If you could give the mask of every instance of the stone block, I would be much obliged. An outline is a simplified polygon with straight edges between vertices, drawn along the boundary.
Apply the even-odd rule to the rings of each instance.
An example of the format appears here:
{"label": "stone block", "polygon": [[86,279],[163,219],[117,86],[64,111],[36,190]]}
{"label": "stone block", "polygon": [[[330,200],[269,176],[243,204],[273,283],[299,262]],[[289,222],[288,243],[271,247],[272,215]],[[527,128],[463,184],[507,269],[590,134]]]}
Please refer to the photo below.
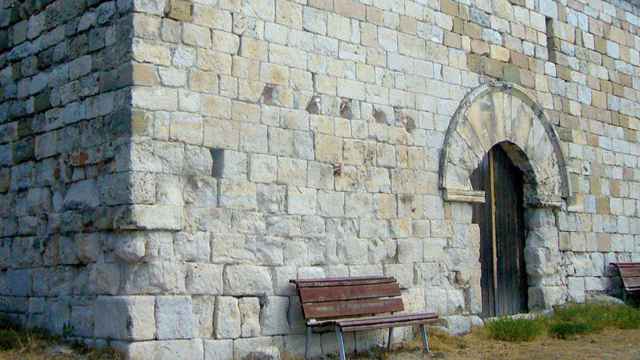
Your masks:
{"label": "stone block", "polygon": [[132,105],[139,108],[153,110],[176,111],[178,108],[178,97],[177,90],[173,89],[153,87],[154,88],[144,87],[134,87],[132,93]]}
{"label": "stone block", "polygon": [[314,189],[289,186],[288,189],[287,204],[288,214],[310,215],[315,214],[316,202],[316,190]]}
{"label": "stone block", "polygon": [[242,123],[240,126],[240,150],[253,153],[268,153],[268,133],[267,128],[268,127],[251,123]]}
{"label": "stone block", "polygon": [[270,337],[256,337],[252,338],[245,338],[234,340],[234,355],[233,360],[264,359],[280,360],[280,355],[277,347],[274,346],[274,339]]}
{"label": "stone block", "polygon": [[169,18],[184,22],[188,22],[192,20],[192,8],[193,6],[191,1],[183,0],[168,0],[168,4],[167,15]]}
{"label": "stone block", "polygon": [[268,296],[266,300],[261,316],[262,331],[263,335],[277,335],[288,334],[290,331],[288,320],[289,302],[289,297],[273,296]]}
{"label": "stone block", "polygon": [[140,229],[173,230],[180,230],[182,223],[182,209],[176,206],[162,205],[134,205],[129,207],[118,217],[114,221],[114,227],[122,229]]}
{"label": "stone block", "polygon": [[297,186],[306,186],[307,180],[307,161],[289,158],[278,157],[278,162],[277,183],[281,184],[285,184]]}
{"label": "stone block", "polygon": [[210,259],[210,241],[209,234],[205,232],[197,232],[193,234],[185,232],[180,232],[175,235],[175,255],[176,259],[184,261],[191,261],[208,262]]}
{"label": "stone block", "polygon": [[260,335],[260,302],[258,298],[252,297],[245,297],[239,299],[239,307],[241,315],[241,329],[242,337],[255,337]]}
{"label": "stone block", "polygon": [[132,294],[155,294],[180,292],[184,292],[184,271],[178,263],[167,261],[155,261],[133,264],[128,264],[122,269],[121,280],[125,293]]}
{"label": "stone block", "polygon": [[470,332],[471,328],[471,320],[468,316],[456,315],[452,315],[450,316],[446,316],[442,317],[446,330],[452,335],[462,335]]}
{"label": "stone block", "polygon": [[251,181],[258,182],[274,182],[277,178],[277,171],[278,167],[277,162],[277,157],[273,156],[258,154],[252,154],[250,161],[250,168],[249,177]]}
{"label": "stone block", "polygon": [[121,260],[132,263],[140,261],[146,255],[146,240],[144,234],[140,232],[132,232],[130,233],[124,233],[111,235],[109,241],[113,249],[114,254]]}
{"label": "stone block", "polygon": [[221,179],[220,182],[220,194],[219,198],[221,207],[224,207],[249,210],[256,209],[257,205],[256,190],[256,184],[248,181],[241,180]]}
{"label": "stone block", "polygon": [[213,328],[213,324],[216,297],[205,295],[203,296],[192,296],[192,302],[194,325],[194,338],[212,338],[214,335]]}
{"label": "stone block", "polygon": [[345,198],[345,194],[342,192],[318,191],[318,214],[322,216],[333,217],[340,217],[344,216]]}
{"label": "stone block", "polygon": [[214,316],[214,328],[216,339],[231,339],[241,337],[241,315],[238,304],[238,300],[233,297],[221,296],[216,299],[216,306]]}
{"label": "stone block", "polygon": [[230,265],[225,268],[224,277],[224,294],[239,296],[248,295],[268,295],[273,293],[273,285],[270,272],[266,267],[247,265]]}
{"label": "stone block", "polygon": [[156,334],[159,340],[172,339],[189,339],[193,337],[193,331],[194,327],[192,301],[189,296],[160,296],[156,298]]}
{"label": "stone block", "polygon": [[222,277],[223,269],[221,265],[195,263],[197,264],[189,264],[188,266],[186,282],[186,289],[191,294],[197,294],[220,295],[223,293],[223,282]]}
{"label": "stone block", "polygon": [[332,136],[319,134],[315,138],[315,145],[316,159],[320,161],[335,163],[341,162],[343,153],[342,148],[342,142],[340,138]]}
{"label": "stone block", "polygon": [[149,340],[155,337],[156,326],[154,314],[155,298],[151,296],[98,296],[95,305],[95,328],[94,333],[95,337],[119,340]]}
{"label": "stone block", "polygon": [[203,359],[203,343],[202,339],[194,339],[192,340],[175,340],[149,341],[129,343],[115,342],[112,344],[114,348],[121,351],[127,359],[134,360],[144,360],[148,359],[161,360],[178,360]]}
{"label": "stone block", "polygon": [[94,208],[100,205],[100,200],[96,182],[95,180],[84,180],[72,184],[65,195],[63,204],[64,208],[69,210],[76,209],[85,209]]}
{"label": "stone block", "polygon": [[233,340],[204,340],[204,360],[212,360],[233,359]]}

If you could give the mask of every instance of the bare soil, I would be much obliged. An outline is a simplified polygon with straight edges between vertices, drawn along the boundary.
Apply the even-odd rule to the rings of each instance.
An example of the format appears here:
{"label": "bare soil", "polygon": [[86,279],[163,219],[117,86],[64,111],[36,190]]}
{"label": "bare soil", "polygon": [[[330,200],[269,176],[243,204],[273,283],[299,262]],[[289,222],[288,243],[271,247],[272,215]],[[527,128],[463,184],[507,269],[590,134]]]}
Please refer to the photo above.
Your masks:
{"label": "bare soil", "polygon": [[607,329],[601,332],[577,337],[571,340],[562,340],[544,336],[531,342],[514,343],[491,340],[481,328],[468,335],[460,337],[451,337],[439,334],[432,335],[432,355],[427,355],[421,352],[416,343],[411,344],[412,349],[399,350],[388,353],[380,353],[373,358],[401,360],[444,359],[450,360],[477,359],[497,360],[501,359],[510,360],[524,359],[531,360],[535,359],[546,360],[566,359],[595,360],[607,359],[624,360],[640,360],[640,330],[629,330]]}

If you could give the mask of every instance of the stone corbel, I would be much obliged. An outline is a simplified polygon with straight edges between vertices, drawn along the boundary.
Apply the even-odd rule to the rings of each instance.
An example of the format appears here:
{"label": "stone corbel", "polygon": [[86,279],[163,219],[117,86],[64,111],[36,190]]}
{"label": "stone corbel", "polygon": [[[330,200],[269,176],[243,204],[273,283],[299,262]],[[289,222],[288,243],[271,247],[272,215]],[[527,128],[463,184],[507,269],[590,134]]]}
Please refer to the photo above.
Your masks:
{"label": "stone corbel", "polygon": [[562,207],[562,197],[558,195],[550,194],[531,194],[525,197],[527,207],[539,208],[543,208],[547,207],[558,208]]}
{"label": "stone corbel", "polygon": [[445,201],[459,202],[478,203],[485,203],[485,191],[480,191],[464,189],[458,189],[444,188],[443,191]]}

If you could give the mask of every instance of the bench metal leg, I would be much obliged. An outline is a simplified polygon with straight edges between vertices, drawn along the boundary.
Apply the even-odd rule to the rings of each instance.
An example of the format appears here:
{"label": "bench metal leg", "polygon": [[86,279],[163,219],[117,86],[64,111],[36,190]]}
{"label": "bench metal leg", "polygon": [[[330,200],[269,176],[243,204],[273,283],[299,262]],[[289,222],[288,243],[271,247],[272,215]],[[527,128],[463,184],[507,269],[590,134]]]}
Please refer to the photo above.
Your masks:
{"label": "bench metal leg", "polygon": [[390,351],[391,349],[392,339],[393,327],[390,327],[388,331],[388,337],[387,350]]}
{"label": "bench metal leg", "polygon": [[430,351],[428,341],[428,336],[426,328],[424,324],[420,324],[420,329],[422,337],[424,352],[429,353],[430,353]]}
{"label": "bench metal leg", "polygon": [[340,360],[346,360],[346,358],[344,342],[342,330],[341,331],[340,327],[336,327],[336,332],[338,344],[339,348]]}
{"label": "bench metal leg", "polygon": [[305,360],[308,359],[308,355],[310,338],[312,333],[312,329],[311,327],[307,327],[306,331],[305,342],[305,351],[304,358]]}

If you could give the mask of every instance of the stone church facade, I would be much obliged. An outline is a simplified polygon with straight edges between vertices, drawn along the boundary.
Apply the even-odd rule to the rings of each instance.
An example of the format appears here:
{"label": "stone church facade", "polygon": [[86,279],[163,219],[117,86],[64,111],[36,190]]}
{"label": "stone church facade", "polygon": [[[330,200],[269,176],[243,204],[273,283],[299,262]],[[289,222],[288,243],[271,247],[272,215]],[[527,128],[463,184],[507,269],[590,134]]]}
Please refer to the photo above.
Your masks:
{"label": "stone church facade", "polygon": [[[479,224],[473,223],[473,207],[486,201],[485,193],[474,188],[469,178],[493,145],[504,144],[512,161],[523,173],[528,309],[533,311],[618,290],[609,262],[640,260],[639,108],[640,104],[640,9],[634,1],[592,0],[2,0],[0,10],[0,313],[26,326],[39,327],[97,346],[112,345],[135,359],[242,359],[252,352],[301,354],[304,340],[299,302],[287,281],[294,278],[334,276],[385,275],[399,279],[408,311],[436,311],[452,331],[462,331],[479,322],[482,304]],[[365,349],[384,340],[380,332],[347,334],[349,349]],[[311,353],[319,356],[337,351],[333,333],[313,337]],[[398,341],[411,336],[411,328],[396,335]]]}

